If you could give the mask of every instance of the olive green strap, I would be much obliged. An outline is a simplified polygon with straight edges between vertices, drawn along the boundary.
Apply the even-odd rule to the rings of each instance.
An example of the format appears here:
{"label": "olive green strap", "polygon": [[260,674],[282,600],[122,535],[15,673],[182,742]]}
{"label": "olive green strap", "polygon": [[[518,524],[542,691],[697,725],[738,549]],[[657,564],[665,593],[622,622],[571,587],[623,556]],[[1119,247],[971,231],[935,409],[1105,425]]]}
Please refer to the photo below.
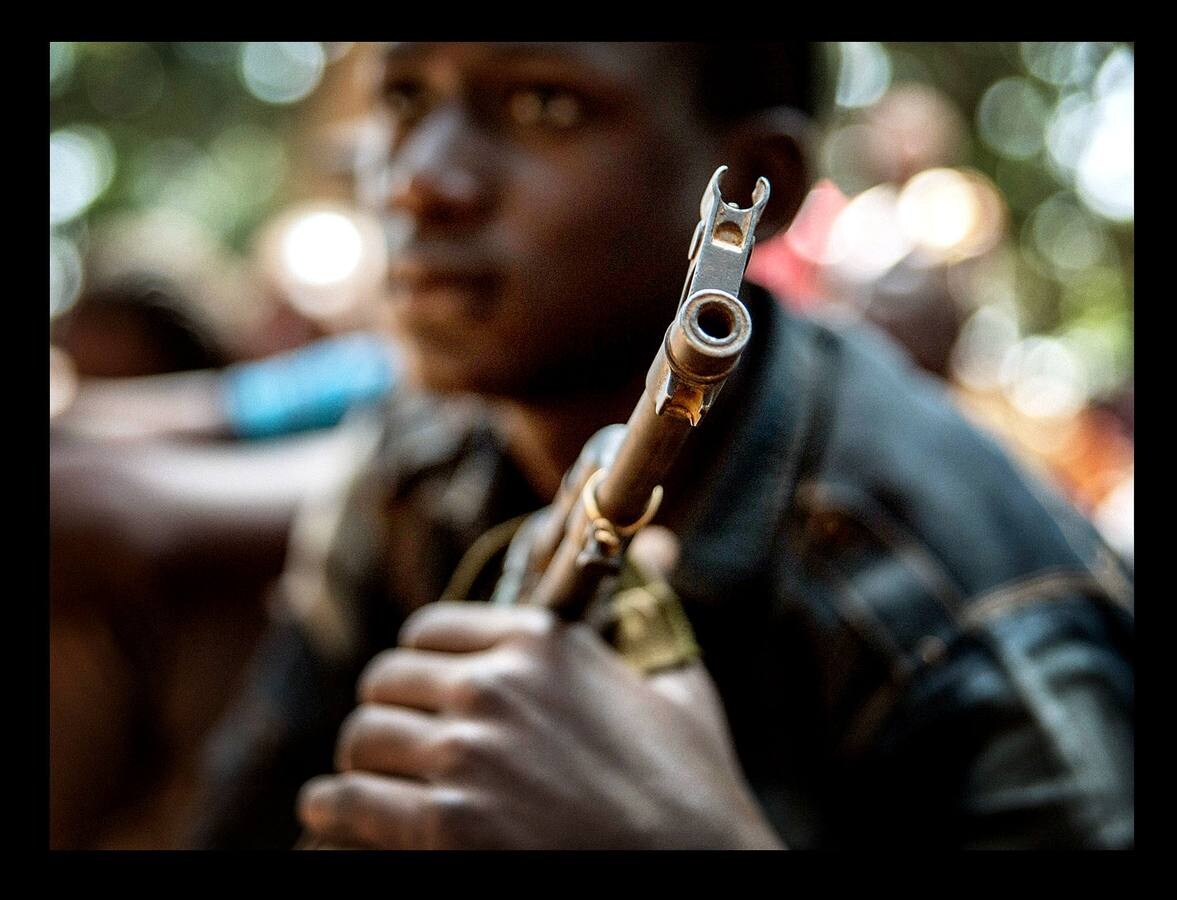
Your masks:
{"label": "olive green strap", "polygon": [[612,599],[610,611],[613,620],[607,634],[610,641],[627,663],[644,673],[677,667],[698,657],[700,653],[691,625],[676,594],[665,581],[658,580],[619,591]]}
{"label": "olive green strap", "polygon": [[441,600],[447,602],[465,602],[469,600],[469,594],[485,569],[494,562],[497,557],[505,553],[516,533],[529,516],[525,514],[496,525],[479,536],[463,556],[441,596]]}
{"label": "olive green strap", "polygon": [[[655,578],[626,556],[619,576],[617,590],[607,603],[596,606],[591,623],[615,648],[627,663],[644,674],[679,666],[698,657],[700,653],[692,628],[676,594],[664,580]],[[465,602],[485,569],[505,553],[511,541],[528,516],[524,515],[496,525],[480,536],[461,559],[442,596],[442,601]]]}

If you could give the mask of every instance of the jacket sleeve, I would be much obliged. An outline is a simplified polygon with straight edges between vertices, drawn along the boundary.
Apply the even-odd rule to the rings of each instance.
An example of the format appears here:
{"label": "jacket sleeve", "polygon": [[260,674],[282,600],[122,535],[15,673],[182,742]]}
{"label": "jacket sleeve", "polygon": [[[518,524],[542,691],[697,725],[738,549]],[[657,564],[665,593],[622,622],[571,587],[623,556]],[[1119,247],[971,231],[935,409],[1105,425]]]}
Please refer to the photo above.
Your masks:
{"label": "jacket sleeve", "polygon": [[308,778],[333,770],[333,754],[339,726],[355,705],[355,685],[364,664],[379,647],[378,638],[395,634],[400,621],[386,603],[380,603],[384,561],[380,553],[380,524],[369,461],[374,443],[369,435],[356,457],[357,472],[334,491],[307,501],[295,521],[271,622],[250,666],[240,694],[206,744],[200,776],[200,805],[191,844],[203,848],[290,848],[300,834],[295,812],[296,794]]}
{"label": "jacket sleeve", "polygon": [[863,790],[856,795],[870,807],[865,816],[875,839],[884,843],[981,848],[1130,848],[1134,841],[1134,735],[1130,621],[1117,610],[1078,596],[1032,603],[962,633],[942,658],[915,677],[883,738],[861,768]]}
{"label": "jacket sleeve", "polygon": [[358,673],[330,662],[316,653],[300,627],[291,620],[275,621],[260,646],[249,671],[245,687],[206,745],[201,776],[201,800],[190,845],[202,849],[279,849],[292,847],[300,833],[294,807],[298,790],[307,779],[332,769],[333,750],[339,724],[354,705],[354,685]]}

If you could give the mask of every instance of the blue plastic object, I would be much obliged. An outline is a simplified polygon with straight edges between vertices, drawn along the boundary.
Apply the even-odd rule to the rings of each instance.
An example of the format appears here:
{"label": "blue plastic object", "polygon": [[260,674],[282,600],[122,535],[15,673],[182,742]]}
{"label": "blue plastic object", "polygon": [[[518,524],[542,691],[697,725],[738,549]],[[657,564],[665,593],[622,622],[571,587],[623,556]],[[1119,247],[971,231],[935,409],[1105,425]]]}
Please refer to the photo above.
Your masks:
{"label": "blue plastic object", "polygon": [[323,339],[297,350],[260,361],[236,364],[225,370],[227,412],[234,432],[241,437],[251,439],[271,437],[336,425],[350,408],[381,399],[394,387],[397,380],[395,351],[386,340],[376,335],[358,332]]}

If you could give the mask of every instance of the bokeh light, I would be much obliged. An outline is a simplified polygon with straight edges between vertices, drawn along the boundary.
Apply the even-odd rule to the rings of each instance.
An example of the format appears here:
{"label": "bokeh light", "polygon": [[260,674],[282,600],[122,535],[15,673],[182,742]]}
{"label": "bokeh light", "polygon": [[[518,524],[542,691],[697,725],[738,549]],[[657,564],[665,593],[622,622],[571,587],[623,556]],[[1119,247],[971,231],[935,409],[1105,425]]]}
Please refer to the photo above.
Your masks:
{"label": "bokeh light", "polygon": [[858,164],[867,166],[875,179],[904,183],[925,169],[952,166],[962,162],[966,125],[954,103],[940,91],[928,85],[909,82],[894,84],[879,100],[864,111],[864,119],[867,129],[864,153]]}
{"label": "bokeh light", "polygon": [[1024,42],[1019,46],[1021,56],[1027,68],[1034,76],[1047,83],[1063,88],[1089,84],[1106,51],[1108,45],[1094,42]]}
{"label": "bokeh light", "polygon": [[1049,272],[1062,281],[1069,281],[1076,273],[1104,262],[1110,252],[1109,241],[1101,224],[1082,207],[1069,192],[1060,192],[1045,200],[1027,220],[1029,259],[1042,261],[1048,268]]}
{"label": "bokeh light", "polygon": [[1095,77],[1094,90],[1097,97],[1104,98],[1127,92],[1132,93],[1134,82],[1134,53],[1126,47],[1121,46],[1114,49],[1106,58]]}
{"label": "bokeh light", "polygon": [[1098,324],[1081,321],[1068,325],[1061,335],[1061,340],[1081,363],[1089,395],[1099,397],[1110,395],[1123,380],[1130,360],[1131,349],[1123,330]]}
{"label": "bokeh light", "polygon": [[82,286],[83,270],[81,255],[74,241],[59,235],[51,234],[49,250],[50,258],[49,285],[51,318],[58,316],[71,307],[78,297]]}
{"label": "bokeh light", "polygon": [[827,244],[825,263],[837,270],[839,275],[852,281],[864,282],[877,278],[893,266],[913,249],[913,245],[897,224],[898,191],[892,185],[880,185],[858,195],[839,214],[832,227]]}
{"label": "bokeh light", "polygon": [[1019,340],[1019,327],[1015,317],[1009,310],[997,305],[986,305],[975,311],[964,324],[953,351],[951,367],[955,380],[976,391],[990,391],[999,389],[1002,383],[1002,365]]}
{"label": "bokeh light", "polygon": [[259,242],[259,253],[267,273],[293,307],[309,318],[328,322],[351,314],[374,296],[383,283],[386,263],[386,243],[382,225],[373,216],[336,203],[313,202],[291,208],[267,227]]}
{"label": "bokeh light", "polygon": [[968,261],[967,265],[953,266],[946,272],[949,289],[962,308],[975,310],[987,306],[999,307],[1016,316],[1019,306],[1017,295],[1018,253],[1007,243],[1000,243],[990,251]]}
{"label": "bokeh light", "polygon": [[977,110],[977,125],[980,136],[988,145],[1005,157],[1017,160],[1029,159],[1038,153],[1044,143],[1044,126],[1049,113],[1047,101],[1042,90],[1029,79],[1015,76],[999,80],[988,89],[982,97]]}
{"label": "bokeh light", "polygon": [[[1123,477],[1123,461],[1131,461],[1133,420],[1134,194],[1134,45],[1128,42],[1012,42],[837,44],[838,89],[821,131],[819,172],[849,199],[843,210],[829,213],[829,238],[813,260],[825,298],[795,304],[835,317],[867,318],[884,327],[922,367],[947,378],[963,409],[1000,438],[1023,462],[1058,481],[1072,500],[1090,513]],[[795,283],[808,257],[790,244]],[[1131,523],[1116,546],[1131,555]]]}
{"label": "bokeh light", "polygon": [[53,132],[50,136],[49,170],[50,178],[49,218],[51,227],[71,221],[81,215],[109,186],[115,174],[115,154],[114,147],[104,131],[94,126],[78,126]]}
{"label": "bokeh light", "polygon": [[1077,167],[1077,186],[1080,196],[1091,209],[1111,220],[1122,222],[1132,221],[1134,216],[1134,64],[1132,55],[1125,50],[1118,50],[1110,56],[1101,68],[1096,80],[1096,96],[1093,132],[1079,159]]}
{"label": "bokeh light", "polygon": [[899,224],[911,241],[944,251],[962,242],[975,227],[980,217],[979,206],[967,181],[958,171],[950,169],[931,169],[917,175],[903,189],[898,199],[897,216]]}
{"label": "bokeh light", "polygon": [[892,72],[890,59],[884,47],[876,42],[843,42],[838,45],[841,57],[836,92],[836,101],[839,106],[850,108],[866,107],[880,99],[891,83]]}
{"label": "bokeh light", "polygon": [[342,281],[352,275],[358,266],[363,248],[360,232],[352,220],[339,212],[318,211],[309,213],[293,222],[282,240],[283,261],[295,278],[309,285],[324,285]]}
{"label": "bokeh light", "polygon": [[51,344],[49,350],[50,359],[49,382],[49,419],[55,418],[71,405],[76,396],[78,388],[78,377],[75,365],[69,355],[62,349]]}
{"label": "bokeh light", "polygon": [[1004,223],[1003,205],[995,188],[981,174],[953,169],[940,168],[926,170],[915,176],[904,186],[897,200],[897,221],[908,240],[940,259],[956,261],[980,254],[994,246],[1002,235]]}
{"label": "bokeh light", "polygon": [[1045,336],[1029,336],[1013,345],[1007,352],[1001,366],[1001,378],[1005,392],[1016,409],[1027,417],[1064,419],[1075,416],[1087,401],[1087,386],[1082,364],[1068,345],[1057,338]]}
{"label": "bokeh light", "polygon": [[49,72],[50,94],[51,98],[66,87],[74,71],[76,60],[76,55],[73,42],[49,42]]}
{"label": "bokeh light", "polygon": [[1094,511],[1094,521],[1104,537],[1117,552],[1131,564],[1134,559],[1134,471],[1112,489]]}
{"label": "bokeh light", "polygon": [[822,170],[846,193],[853,194],[871,187],[878,182],[863,168],[862,161],[870,149],[872,136],[868,128],[861,124],[850,124],[833,129],[822,144],[821,155]]}
{"label": "bokeh light", "polygon": [[[1049,161],[1061,181],[1074,188],[1082,202],[1095,213],[1113,222],[1131,222],[1134,214],[1134,58],[1129,48],[1100,44],[1060,44],[1041,51],[1027,51],[1034,61],[1033,70],[1045,69],[1043,77],[1063,89],[1049,118],[1045,135]],[[1046,54],[1049,64],[1041,62],[1035,54]],[[1071,59],[1071,69],[1062,62]]]}
{"label": "bokeh light", "polygon": [[1047,126],[1046,143],[1050,160],[1056,166],[1062,178],[1072,178],[1077,170],[1085,149],[1091,143],[1091,137],[1097,123],[1097,106],[1086,92],[1079,92],[1063,96],[1053,112]]}
{"label": "bokeh light", "polygon": [[242,46],[240,54],[240,73],[245,86],[258,99],[275,104],[292,104],[307,97],[321,81],[327,59],[323,46],[318,42],[249,42]]}

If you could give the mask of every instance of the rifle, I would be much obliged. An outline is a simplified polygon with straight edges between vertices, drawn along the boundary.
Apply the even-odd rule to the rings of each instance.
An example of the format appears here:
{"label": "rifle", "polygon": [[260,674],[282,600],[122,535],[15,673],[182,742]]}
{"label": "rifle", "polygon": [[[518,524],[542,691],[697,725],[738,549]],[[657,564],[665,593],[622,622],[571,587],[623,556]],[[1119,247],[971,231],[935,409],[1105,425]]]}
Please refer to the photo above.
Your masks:
{"label": "rifle", "polygon": [[677,311],[647,373],[644,390],[627,423],[607,426],[588,440],[577,461],[565,475],[551,507],[518,531],[511,543],[492,603],[526,602],[551,608],[567,621],[584,617],[595,597],[610,592],[621,572],[625,552],[636,533],[654,518],[663,494],[661,484],[672,468],[689,434],[703,419],[736,366],[751,334],[750,316],[737,296],[754,242],[754,231],[769,196],[770,185],[763,176],[756,181],[750,209],[740,208],[724,201],[719,184],[726,165],[715,170],[702,196],[699,221],[691,239],[688,270]]}

